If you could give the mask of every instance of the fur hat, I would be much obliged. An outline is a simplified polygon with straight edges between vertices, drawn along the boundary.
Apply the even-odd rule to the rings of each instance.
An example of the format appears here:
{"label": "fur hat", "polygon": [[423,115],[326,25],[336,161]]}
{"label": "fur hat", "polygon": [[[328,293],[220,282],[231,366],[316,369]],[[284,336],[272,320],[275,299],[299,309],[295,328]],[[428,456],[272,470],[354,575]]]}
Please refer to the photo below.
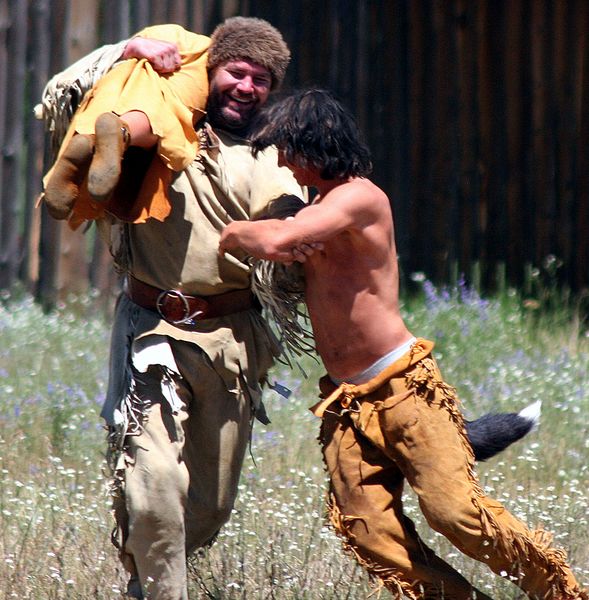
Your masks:
{"label": "fur hat", "polygon": [[250,60],[268,69],[272,76],[272,89],[280,86],[290,60],[290,51],[279,31],[264,19],[237,16],[227,19],[215,28],[211,37],[212,41],[208,51],[208,69],[212,70],[219,65],[228,61],[243,59]]}

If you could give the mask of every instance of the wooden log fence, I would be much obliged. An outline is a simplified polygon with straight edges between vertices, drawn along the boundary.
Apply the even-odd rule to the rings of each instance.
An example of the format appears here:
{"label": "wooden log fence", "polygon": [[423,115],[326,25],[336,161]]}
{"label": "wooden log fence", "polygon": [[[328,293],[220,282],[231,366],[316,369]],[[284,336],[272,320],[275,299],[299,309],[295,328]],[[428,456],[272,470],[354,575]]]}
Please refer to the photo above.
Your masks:
{"label": "wooden log fence", "polygon": [[374,154],[374,180],[389,193],[394,210],[401,265],[405,276],[418,271],[438,282],[447,282],[459,272],[490,289],[498,271],[508,285],[522,285],[532,266],[541,268],[548,257],[555,257],[560,283],[580,292],[589,286],[589,102],[589,4],[584,0],[343,0],[277,2],[263,0],[0,0],[0,291],[22,285],[50,307],[65,292],[83,292],[94,286],[107,293],[114,286],[104,249],[91,233],[72,232],[35,206],[47,157],[42,125],[31,116],[47,78],[98,45],[125,39],[146,25],[173,21],[208,35],[220,20],[236,14],[263,17],[281,29],[294,55],[285,84],[286,90],[313,85],[330,88],[354,110]]}

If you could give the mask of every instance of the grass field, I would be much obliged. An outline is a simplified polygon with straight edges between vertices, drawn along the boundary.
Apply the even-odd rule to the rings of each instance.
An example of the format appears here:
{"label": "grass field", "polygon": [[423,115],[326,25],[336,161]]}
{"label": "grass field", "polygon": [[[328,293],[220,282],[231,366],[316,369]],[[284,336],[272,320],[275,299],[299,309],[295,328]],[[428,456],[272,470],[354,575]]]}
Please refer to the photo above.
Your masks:
{"label": "grass field", "polygon": [[[0,314],[0,599],[107,599],[119,597],[126,580],[109,540],[112,523],[103,471],[104,432],[98,415],[105,391],[109,326],[89,300],[45,316],[29,298],[4,299]],[[460,284],[449,290],[437,290],[427,281],[420,282],[422,292],[404,304],[403,311],[413,333],[436,341],[436,357],[447,381],[458,388],[468,418],[490,411],[519,410],[538,398],[544,402],[540,429],[495,458],[477,467],[485,490],[533,526],[541,525],[555,534],[556,542],[565,548],[582,584],[589,587],[589,418],[589,339],[586,325],[568,299],[553,294],[523,298],[512,292],[488,300]],[[190,561],[191,599],[365,599],[373,589],[364,574],[340,549],[340,544],[324,521],[325,477],[317,444],[318,422],[306,408],[314,402],[319,365],[308,358],[303,366],[308,378],[299,370],[277,364],[271,378],[294,391],[288,401],[269,391],[265,400],[272,422],[270,426],[255,425],[250,455],[246,460],[234,515],[213,547]],[[412,495],[407,492],[407,511],[418,523],[422,536],[474,583],[498,600],[518,599],[518,589],[462,555],[424,526]]]}

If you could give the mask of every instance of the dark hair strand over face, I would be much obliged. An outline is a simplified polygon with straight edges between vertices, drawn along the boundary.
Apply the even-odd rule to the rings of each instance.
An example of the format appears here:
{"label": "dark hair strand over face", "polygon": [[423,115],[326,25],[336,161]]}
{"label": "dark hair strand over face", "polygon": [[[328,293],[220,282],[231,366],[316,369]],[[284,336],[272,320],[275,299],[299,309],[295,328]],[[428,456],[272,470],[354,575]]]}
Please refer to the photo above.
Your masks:
{"label": "dark hair strand over face", "polygon": [[285,97],[264,110],[262,117],[252,141],[254,153],[273,145],[282,150],[288,162],[304,168],[315,168],[323,180],[342,179],[367,176],[372,170],[370,150],[363,140],[352,114],[328,91],[319,89],[311,89]]}

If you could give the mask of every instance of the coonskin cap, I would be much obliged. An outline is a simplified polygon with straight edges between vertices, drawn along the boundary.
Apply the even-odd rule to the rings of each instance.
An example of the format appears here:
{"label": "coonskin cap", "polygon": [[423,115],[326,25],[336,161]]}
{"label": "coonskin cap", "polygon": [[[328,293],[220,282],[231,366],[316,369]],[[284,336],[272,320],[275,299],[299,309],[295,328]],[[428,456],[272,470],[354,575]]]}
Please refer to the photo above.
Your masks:
{"label": "coonskin cap", "polygon": [[218,25],[211,36],[212,42],[208,52],[208,69],[210,70],[228,61],[244,59],[250,60],[268,69],[272,76],[272,89],[279,87],[283,80],[291,56],[290,51],[281,34],[274,26],[262,19],[251,17],[238,17],[227,18],[222,24]]}

